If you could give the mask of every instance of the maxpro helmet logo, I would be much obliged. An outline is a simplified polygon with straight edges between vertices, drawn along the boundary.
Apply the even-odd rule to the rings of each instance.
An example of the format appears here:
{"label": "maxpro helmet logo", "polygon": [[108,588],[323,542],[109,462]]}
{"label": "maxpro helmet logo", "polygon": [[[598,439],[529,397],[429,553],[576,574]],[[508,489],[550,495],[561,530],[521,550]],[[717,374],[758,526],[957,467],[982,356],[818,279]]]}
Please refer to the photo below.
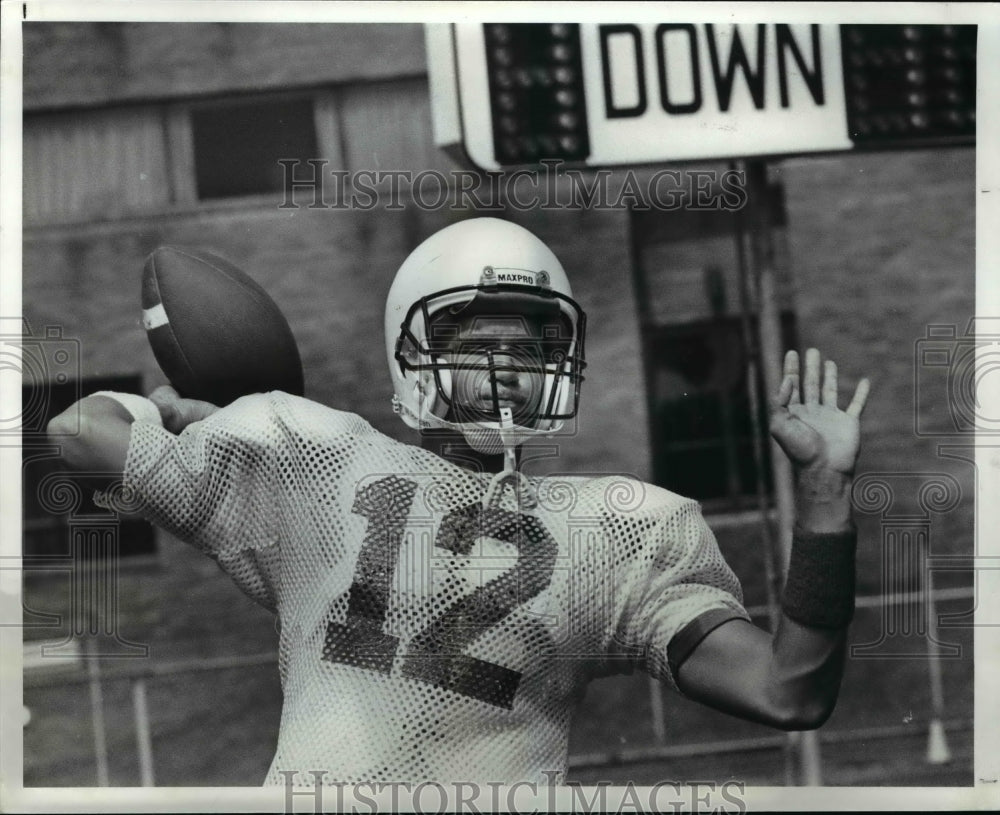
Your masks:
{"label": "maxpro helmet logo", "polygon": [[480,285],[487,286],[502,284],[511,284],[531,286],[547,289],[550,285],[550,275],[544,270],[537,271],[517,269],[496,268],[492,266],[485,266],[481,276]]}

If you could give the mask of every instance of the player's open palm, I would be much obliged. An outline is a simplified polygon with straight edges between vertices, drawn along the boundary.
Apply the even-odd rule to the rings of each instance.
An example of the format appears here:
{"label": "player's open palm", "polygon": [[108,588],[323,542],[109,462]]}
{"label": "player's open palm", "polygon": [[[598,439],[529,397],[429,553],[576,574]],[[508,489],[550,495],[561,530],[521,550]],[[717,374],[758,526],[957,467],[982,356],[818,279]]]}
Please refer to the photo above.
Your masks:
{"label": "player's open palm", "polygon": [[798,353],[794,351],[787,352],[784,363],[784,378],[772,407],[771,433],[796,468],[823,468],[849,475],[853,472],[860,445],[860,417],[869,393],[869,380],[861,379],[851,401],[845,411],[837,407],[838,388],[836,363],[828,359],[821,368],[820,352],[814,348],[806,351],[800,398]]}

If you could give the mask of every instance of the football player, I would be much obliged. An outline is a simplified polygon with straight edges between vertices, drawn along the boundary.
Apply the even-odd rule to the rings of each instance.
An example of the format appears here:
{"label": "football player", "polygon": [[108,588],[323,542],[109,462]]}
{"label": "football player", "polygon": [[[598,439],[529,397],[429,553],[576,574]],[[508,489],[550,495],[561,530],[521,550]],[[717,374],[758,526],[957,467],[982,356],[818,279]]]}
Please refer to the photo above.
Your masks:
{"label": "football player", "polygon": [[81,432],[64,443],[64,459],[75,468],[120,472],[143,516],[214,558],[245,593],[276,613],[280,624],[280,670],[284,699],[278,745],[265,783],[436,781],[551,782],[563,779],[571,715],[588,681],[596,675],[639,668],[692,698],[738,716],[786,729],[816,728],[831,714],[842,676],[846,628],[853,612],[855,534],[848,500],[868,382],[862,379],[846,411],[837,406],[837,367],[809,349],[801,378],[796,352],[788,352],[770,430],[796,467],[797,522],[780,623],[772,634],[750,623],[736,577],[724,561],[696,502],[627,477],[530,477],[521,472],[535,437],[553,435],[576,416],[584,367],[585,316],[555,255],[530,232],[502,220],[481,217],[449,226],[418,246],[400,268],[387,298],[385,330],[395,409],[407,424],[421,431],[422,446],[405,445],[374,430],[363,418],[280,392],[249,395],[222,409],[159,388],[149,399],[115,392],[89,396],[52,422],[59,439],[78,414]]}

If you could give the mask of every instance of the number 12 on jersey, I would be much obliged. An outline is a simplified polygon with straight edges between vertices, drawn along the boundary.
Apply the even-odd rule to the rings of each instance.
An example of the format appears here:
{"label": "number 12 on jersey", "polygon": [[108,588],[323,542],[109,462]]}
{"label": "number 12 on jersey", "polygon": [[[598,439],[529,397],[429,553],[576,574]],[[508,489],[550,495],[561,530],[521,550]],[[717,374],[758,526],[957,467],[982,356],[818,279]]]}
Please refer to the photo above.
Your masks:
{"label": "number 12 on jersey", "polygon": [[[517,561],[511,569],[453,601],[406,643],[384,631],[389,609],[390,588],[397,568],[407,520],[418,485],[414,481],[390,475],[368,485],[358,493],[351,511],[366,518],[368,523],[349,592],[346,620],[327,625],[322,659],[387,674],[399,658],[402,675],[499,707],[510,709],[521,678],[518,671],[468,655],[464,649],[550,585],[557,553],[557,544],[537,518],[499,508],[484,508],[478,501],[446,513],[435,536],[435,546],[460,555],[469,555],[477,539],[485,536],[517,546]],[[544,645],[553,644],[548,633]]]}

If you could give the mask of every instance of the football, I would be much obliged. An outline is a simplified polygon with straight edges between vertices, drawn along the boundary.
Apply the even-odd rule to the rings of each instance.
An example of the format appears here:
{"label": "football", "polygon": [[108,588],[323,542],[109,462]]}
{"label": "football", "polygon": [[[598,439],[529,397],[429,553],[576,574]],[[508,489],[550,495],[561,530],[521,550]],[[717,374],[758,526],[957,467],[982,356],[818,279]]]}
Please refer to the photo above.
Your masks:
{"label": "football", "polygon": [[142,322],[158,365],[182,397],[204,400],[222,407],[245,394],[278,390],[301,396],[304,391],[302,366],[298,348],[286,318],[263,288],[235,265],[209,252],[176,246],[161,246],[151,253],[144,264],[141,295]]}

